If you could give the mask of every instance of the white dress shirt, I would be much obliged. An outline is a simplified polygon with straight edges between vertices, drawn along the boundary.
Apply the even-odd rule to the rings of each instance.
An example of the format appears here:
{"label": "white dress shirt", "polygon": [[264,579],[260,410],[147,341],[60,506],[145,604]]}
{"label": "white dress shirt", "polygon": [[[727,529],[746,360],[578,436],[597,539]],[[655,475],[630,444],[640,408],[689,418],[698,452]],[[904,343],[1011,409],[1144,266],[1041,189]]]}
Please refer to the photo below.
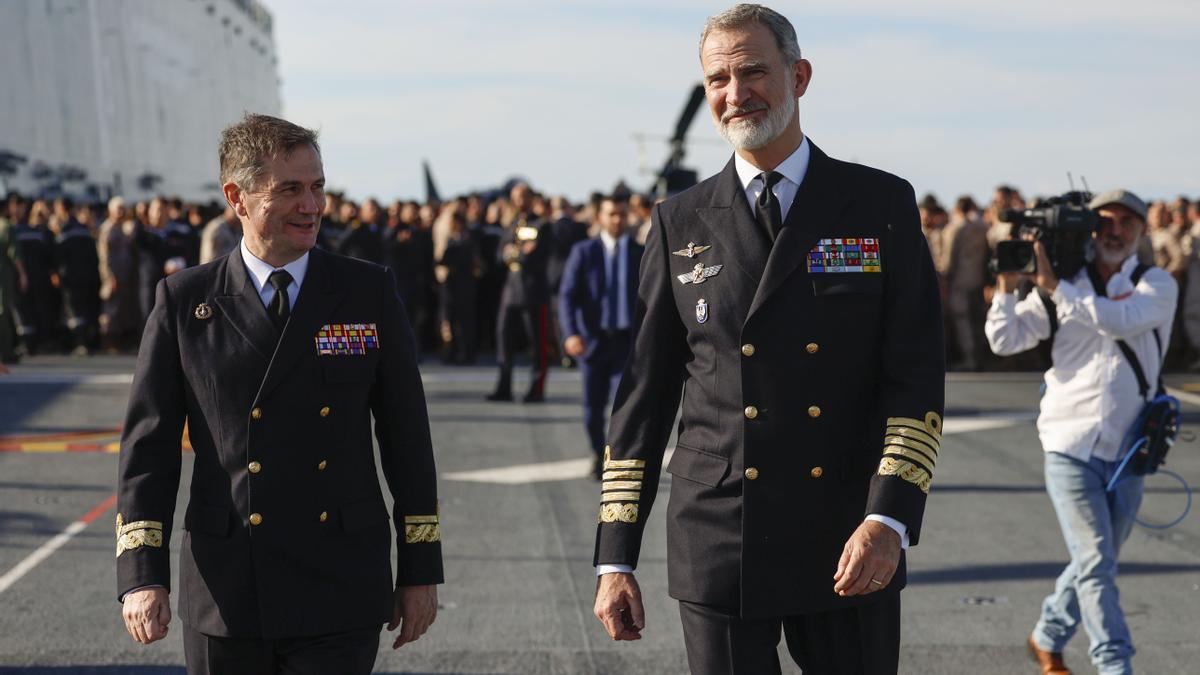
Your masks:
{"label": "white dress shirt", "polygon": [[[801,184],[806,174],[811,154],[811,147],[806,136],[796,150],[778,166],[773,169],[784,177],[773,186],[773,192],[778,200],[781,208],[781,219],[785,221]],[[734,158],[735,169],[752,210],[756,209],[757,198],[766,185],[759,177],[764,171],[735,153]],[[903,549],[907,550],[910,544],[906,525],[893,518],[877,514],[866,515],[865,520],[881,522],[897,532],[901,536]],[[615,572],[628,573],[633,571],[632,566],[621,564],[602,564],[596,566],[598,575]]]}
{"label": "white dress shirt", "polygon": [[240,249],[242,258],[259,295],[265,307],[269,307],[271,301],[276,291],[274,287],[270,285],[268,279],[273,272],[280,269],[287,271],[292,277],[292,281],[287,288],[289,299],[289,307],[294,311],[302,283],[307,270],[309,255],[308,251],[299,258],[287,264],[280,268],[276,268],[255,256],[248,250],[243,237],[240,243]]}
{"label": "white dress shirt", "polygon": [[[779,202],[781,209],[781,222],[785,222],[797,192],[806,174],[811,154],[811,147],[806,137],[803,137],[802,142],[794,152],[773,170],[784,177],[775,184],[772,190]],[[765,171],[757,167],[736,153],[734,157],[735,169],[744,190],[752,211],[757,210],[756,201],[764,186],[764,182],[758,177]]]}
{"label": "white dress shirt", "polygon": [[[1051,298],[1055,302],[1058,327],[1052,348],[1052,365],[1045,375],[1045,393],[1041,401],[1037,427],[1044,451],[1063,453],[1084,461],[1094,457],[1113,462],[1119,459],[1120,445],[1143,405],[1133,369],[1114,340],[1123,339],[1137,356],[1150,386],[1149,396],[1153,396],[1161,368],[1162,357],[1152,331],[1157,328],[1164,352],[1170,336],[1178,292],[1176,281],[1157,266],[1146,270],[1135,289],[1129,278],[1139,262],[1133,254],[1106,283],[1106,297],[1097,296],[1084,268],[1071,280],[1061,280]],[[985,333],[993,351],[999,356],[1024,352],[1050,336],[1049,316],[1037,292],[1032,292],[1019,302],[1016,295],[996,293],[986,319]]]}

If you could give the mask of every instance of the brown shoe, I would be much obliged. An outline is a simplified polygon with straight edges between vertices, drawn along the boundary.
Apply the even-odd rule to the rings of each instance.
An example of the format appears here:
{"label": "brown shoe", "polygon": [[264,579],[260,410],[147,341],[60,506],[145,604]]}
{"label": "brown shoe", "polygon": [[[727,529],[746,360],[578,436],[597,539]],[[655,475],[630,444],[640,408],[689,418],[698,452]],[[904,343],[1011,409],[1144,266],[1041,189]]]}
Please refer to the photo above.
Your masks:
{"label": "brown shoe", "polygon": [[1048,652],[1043,650],[1038,647],[1032,635],[1028,639],[1027,644],[1030,654],[1040,667],[1042,675],[1071,675],[1071,671],[1069,671],[1065,665],[1061,652]]}

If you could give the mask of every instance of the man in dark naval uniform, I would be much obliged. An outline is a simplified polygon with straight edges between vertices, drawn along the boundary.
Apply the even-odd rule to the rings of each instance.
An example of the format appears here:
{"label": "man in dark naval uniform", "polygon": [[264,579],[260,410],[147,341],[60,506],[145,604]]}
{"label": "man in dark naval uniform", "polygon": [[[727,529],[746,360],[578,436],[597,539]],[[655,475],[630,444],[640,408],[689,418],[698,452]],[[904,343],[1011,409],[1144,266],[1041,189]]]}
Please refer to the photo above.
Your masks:
{"label": "man in dark naval uniform", "polygon": [[[206,265],[183,270],[159,282],[139,354],[120,453],[116,552],[119,595],[128,632],[144,645],[165,636],[169,619],[169,545],[181,467],[180,439],[186,426],[195,459],[180,551],[179,604],[189,673],[370,673],[378,647],[380,626],[402,627],[393,647],[417,639],[436,618],[437,585],[443,581],[434,462],[426,408],[411,332],[393,279],[385,268],[314,249],[324,200],[324,175],[315,133],[277,118],[252,114],[223,132],[220,148],[221,178],[226,199],[244,226],[239,249]],[[396,585],[392,585],[390,520],[376,471],[370,427],[372,415],[397,532]]]}
{"label": "man in dark naval uniform", "polygon": [[497,357],[499,373],[495,390],[486,398],[491,401],[511,401],[513,362],[519,331],[523,331],[530,349],[532,362],[530,386],[522,400],[527,403],[543,402],[549,362],[549,289],[546,271],[553,238],[552,226],[535,216],[531,209],[531,189],[525,183],[518,183],[510,190],[511,200],[516,212],[515,218],[502,235],[497,256],[500,263],[508,268],[502,288],[497,319]]}
{"label": "man in dark naval uniform", "polygon": [[809,86],[812,65],[801,57],[794,30],[784,16],[759,5],[739,5],[707,21],[700,48],[707,99],[717,128],[737,152],[721,173],[655,208],[642,270],[632,352],[621,382],[608,438],[595,557],[599,578],[595,612],[613,639],[638,639],[645,623],[641,594],[633,577],[645,523],[657,492],[665,447],[682,397],[677,445],[666,469],[673,477],[667,515],[669,593],[679,601],[689,660],[693,673],[779,673],[777,646],[782,628],[790,654],[805,673],[896,673],[900,640],[900,590],[905,584],[904,548],[919,540],[923,512],[940,445],[945,375],[937,278],[920,231],[913,189],[906,181],[881,171],[832,159],[802,134],[796,102]]}

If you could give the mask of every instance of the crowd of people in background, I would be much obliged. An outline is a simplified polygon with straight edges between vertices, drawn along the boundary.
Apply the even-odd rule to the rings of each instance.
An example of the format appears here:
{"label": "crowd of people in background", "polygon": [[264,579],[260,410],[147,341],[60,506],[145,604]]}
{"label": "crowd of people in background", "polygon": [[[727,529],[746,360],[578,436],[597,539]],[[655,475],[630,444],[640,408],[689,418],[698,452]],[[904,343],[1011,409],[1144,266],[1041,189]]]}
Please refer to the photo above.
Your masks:
{"label": "crowd of people in background", "polygon": [[[489,194],[472,194],[442,202],[393,201],[387,207],[372,197],[358,203],[335,192],[328,193],[318,246],[334,252],[391,267],[423,354],[454,363],[474,363],[480,353],[496,350],[512,337],[517,347],[533,348],[535,360],[571,362],[563,352],[553,316],[541,322],[541,330],[513,331],[503,325],[505,288],[510,276],[521,275],[524,288],[537,287],[542,296],[537,300],[552,315],[565,261],[575,243],[598,236],[599,206],[607,196],[618,199],[640,244],[645,242],[653,199],[620,186],[612,195],[595,194],[583,205],[561,196],[546,196],[519,182]],[[54,353],[135,353],[160,278],[209,261],[233,251],[241,239],[240,223],[232,211],[215,203],[191,205],[178,198],[160,197],[132,204],[117,196],[105,204],[77,204],[65,196],[45,201],[10,193],[0,218],[0,361],[13,364],[23,355]],[[1013,236],[1012,227],[1001,218],[1005,210],[1032,206],[1015,187],[1001,185],[985,207],[965,195],[948,208],[928,194],[918,204],[923,229],[941,282],[949,368],[960,371],[1044,369],[1049,353],[1043,350],[1003,359],[990,354],[982,329],[995,284],[988,265],[998,242]],[[1169,368],[1200,370],[1200,202],[1181,197],[1151,203],[1139,257],[1172,273],[1182,292],[1167,362]]]}

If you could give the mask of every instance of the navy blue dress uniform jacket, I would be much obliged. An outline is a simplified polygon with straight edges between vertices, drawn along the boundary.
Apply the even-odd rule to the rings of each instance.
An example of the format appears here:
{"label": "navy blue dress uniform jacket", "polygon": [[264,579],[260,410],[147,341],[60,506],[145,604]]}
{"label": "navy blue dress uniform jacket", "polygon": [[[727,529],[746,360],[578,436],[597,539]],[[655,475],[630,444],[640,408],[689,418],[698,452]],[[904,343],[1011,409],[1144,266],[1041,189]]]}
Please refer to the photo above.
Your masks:
{"label": "navy blue dress uniform jacket", "polygon": [[[579,242],[573,246],[565,264],[558,301],[559,305],[558,317],[563,338],[578,334],[585,339],[590,353],[603,333],[602,319],[604,299],[608,291],[606,250],[601,239],[595,238]],[[624,241],[625,267],[627,275],[625,282],[627,306],[632,314],[637,305],[638,272],[645,248],[628,235]]]}
{"label": "navy blue dress uniform jacket", "polygon": [[[869,513],[890,516],[907,525],[911,544],[919,542],[923,510],[939,447],[944,393],[944,353],[937,279],[919,225],[913,189],[906,181],[878,170],[829,158],[814,145],[806,175],[774,245],[754,217],[732,160],[721,173],[656,207],[642,267],[633,349],[617,394],[609,435],[594,563],[636,565],[645,522],[656,497],[665,449],[682,398],[677,445],[666,471],[673,475],[667,521],[669,593],[677,599],[723,608],[749,618],[788,616],[873,602],[879,594],[842,598],[833,593],[833,577],[846,540]],[[809,260],[828,263],[834,246],[859,245],[866,238],[878,249],[879,271],[811,272]],[[903,558],[892,583],[880,593],[897,593],[906,582]]]}
{"label": "navy blue dress uniform jacket", "polygon": [[[139,354],[120,451],[117,564],[119,595],[144,584],[171,587],[168,550],[181,466],[181,436],[186,426],[195,458],[180,555],[178,610],[185,624],[208,635],[269,639],[318,635],[380,625],[392,618],[391,526],[377,474],[369,421],[373,412],[382,469],[394,502],[393,515],[397,533],[396,586],[443,582],[434,463],[427,413],[410,328],[392,276],[385,268],[314,249],[288,324],[280,339],[238,252],[160,281]],[[356,355],[343,345],[319,355],[316,337],[355,327],[375,332],[377,343],[355,337]]]}

